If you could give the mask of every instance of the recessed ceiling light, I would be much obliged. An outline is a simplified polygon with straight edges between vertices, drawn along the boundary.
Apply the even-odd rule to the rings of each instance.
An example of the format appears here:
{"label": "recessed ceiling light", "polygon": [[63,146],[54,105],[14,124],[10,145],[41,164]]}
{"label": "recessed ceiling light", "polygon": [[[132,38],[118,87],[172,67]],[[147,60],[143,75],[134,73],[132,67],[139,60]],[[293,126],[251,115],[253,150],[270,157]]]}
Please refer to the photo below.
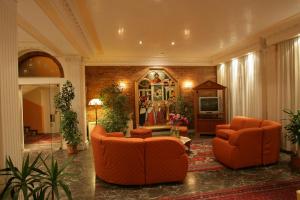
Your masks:
{"label": "recessed ceiling light", "polygon": [[122,27],[118,29],[118,33],[119,35],[123,35],[125,31],[126,30]]}
{"label": "recessed ceiling light", "polygon": [[143,41],[141,39],[139,42],[139,45],[142,45],[143,43]]}
{"label": "recessed ceiling light", "polygon": [[190,37],[190,29],[184,29],[184,35],[188,37],[189,35]]}
{"label": "recessed ceiling light", "polygon": [[175,44],[174,40],[173,42],[172,40],[171,45],[174,46]]}

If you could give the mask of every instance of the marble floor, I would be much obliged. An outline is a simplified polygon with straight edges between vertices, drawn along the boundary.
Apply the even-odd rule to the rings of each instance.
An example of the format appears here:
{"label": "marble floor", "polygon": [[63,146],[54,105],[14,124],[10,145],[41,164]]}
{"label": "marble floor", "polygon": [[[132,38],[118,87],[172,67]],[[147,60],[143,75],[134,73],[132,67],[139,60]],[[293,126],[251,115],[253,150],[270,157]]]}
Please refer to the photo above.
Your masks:
{"label": "marble floor", "polygon": [[[92,150],[90,147],[88,150],[79,152],[80,153],[73,158],[72,164],[69,169],[72,173],[77,174],[69,182],[74,199],[82,200],[89,199],[158,199],[164,197],[169,197],[190,194],[197,192],[204,192],[218,190],[228,188],[232,188],[249,185],[264,183],[272,181],[287,180],[299,177],[300,179],[300,173],[291,169],[289,165],[289,155],[281,153],[280,161],[279,164],[262,167],[258,167],[240,170],[232,170],[227,168],[216,171],[192,172],[188,172],[187,176],[184,183],[173,183],[144,186],[132,186],[128,187],[108,184],[95,177],[92,156]],[[61,150],[54,152],[55,157],[60,161],[66,160],[70,157],[66,152]],[[207,142],[212,138],[200,138],[200,141]]]}
{"label": "marble floor", "polygon": [[[188,172],[185,181],[182,183],[172,183],[144,186],[119,186],[106,183],[95,177],[92,154],[92,149],[88,148],[87,150],[81,151],[76,156],[69,156],[66,151],[60,150],[53,151],[54,157],[61,163],[68,159],[73,159],[68,169],[73,175],[68,181],[74,199],[80,200],[101,199],[107,200],[112,199],[159,199],[163,197],[171,197],[181,195],[192,194],[198,192],[205,192],[250,185],[261,184],[272,181],[287,180],[296,178],[300,178],[300,173],[291,169],[289,165],[290,156],[281,152],[280,161],[278,164],[262,167],[258,167],[240,170],[233,170],[226,168],[220,170],[214,171]],[[200,142],[210,142],[211,138],[199,138]],[[35,154],[36,152],[32,150],[31,154]]]}

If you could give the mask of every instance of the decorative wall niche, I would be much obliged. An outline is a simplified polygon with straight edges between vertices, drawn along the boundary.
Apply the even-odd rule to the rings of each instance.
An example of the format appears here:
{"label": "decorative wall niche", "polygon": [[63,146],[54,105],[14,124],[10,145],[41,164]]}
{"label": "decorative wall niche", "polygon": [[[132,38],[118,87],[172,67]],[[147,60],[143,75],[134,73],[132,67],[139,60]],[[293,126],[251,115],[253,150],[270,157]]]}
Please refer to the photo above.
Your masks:
{"label": "decorative wall niche", "polygon": [[150,69],[146,74],[136,81],[135,103],[136,111],[136,122],[137,126],[149,127],[154,128],[162,128],[168,124],[169,118],[169,113],[174,112],[176,99],[178,95],[178,82],[164,69]]}

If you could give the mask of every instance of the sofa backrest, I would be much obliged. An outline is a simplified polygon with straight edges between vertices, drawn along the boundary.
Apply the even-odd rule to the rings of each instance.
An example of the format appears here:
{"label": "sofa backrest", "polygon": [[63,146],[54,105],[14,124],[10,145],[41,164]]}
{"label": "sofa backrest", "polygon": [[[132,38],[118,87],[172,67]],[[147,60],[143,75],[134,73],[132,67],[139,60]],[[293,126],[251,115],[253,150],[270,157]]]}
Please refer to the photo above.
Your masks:
{"label": "sofa backrest", "polygon": [[184,145],[175,137],[166,136],[164,137],[151,137],[145,139],[145,166],[146,180],[146,184],[151,184],[163,182],[170,182],[182,180],[185,178],[188,166],[188,157],[185,151]]}
{"label": "sofa backrest", "polygon": [[[161,182],[180,181],[185,178],[188,164],[187,165],[188,159],[183,145],[176,137],[153,137],[145,139],[139,138],[109,137],[104,133],[102,128],[97,127],[91,132],[91,137],[96,174],[105,181],[112,183],[116,183],[126,185],[131,185],[148,184]],[[174,168],[176,173],[173,170],[169,170]]]}
{"label": "sofa backrest", "polygon": [[244,117],[240,116],[237,116],[233,118],[231,124],[230,123],[230,128],[237,131],[238,130],[246,128],[253,128],[260,127],[261,125],[262,120],[260,120],[253,118]]}
{"label": "sofa backrest", "polygon": [[281,131],[281,124],[274,121],[268,120],[263,120],[261,127],[263,130],[263,144],[262,155],[263,161],[262,159],[263,164],[268,164],[277,162],[279,158],[280,145]]}

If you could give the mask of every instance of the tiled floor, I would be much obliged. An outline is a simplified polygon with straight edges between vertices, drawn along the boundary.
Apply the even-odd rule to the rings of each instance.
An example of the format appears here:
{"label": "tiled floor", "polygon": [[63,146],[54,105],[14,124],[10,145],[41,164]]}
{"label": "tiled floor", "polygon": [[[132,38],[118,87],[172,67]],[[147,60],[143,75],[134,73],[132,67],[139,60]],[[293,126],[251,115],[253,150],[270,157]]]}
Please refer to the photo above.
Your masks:
{"label": "tiled floor", "polygon": [[[294,178],[300,177],[300,173],[297,172],[290,169],[289,164],[289,156],[286,154],[281,154],[280,162],[275,165],[238,170],[224,169],[216,171],[192,172],[188,173],[184,183],[173,183],[145,186],[135,186],[127,187],[108,184],[100,180],[95,178],[92,156],[92,151],[90,147],[88,150],[79,152],[79,154],[75,156],[69,169],[72,173],[77,174],[70,180],[69,184],[71,188],[74,199],[82,200],[87,199],[155,199],[168,196],[172,196],[190,194],[197,192],[203,192],[236,187],[272,181],[293,179]],[[65,151],[56,151],[54,154],[56,158],[60,161],[70,158]],[[210,140],[206,138],[201,141]]]}
{"label": "tiled floor", "polygon": [[[74,199],[82,200],[99,199],[103,199],[107,200],[112,199],[158,199],[162,197],[191,194],[197,192],[204,192],[236,187],[281,180],[287,180],[296,178],[300,178],[300,173],[297,172],[290,169],[289,164],[289,156],[286,154],[281,154],[280,162],[278,164],[264,167],[259,167],[240,170],[223,169],[216,171],[188,172],[187,176],[184,183],[171,183],[147,186],[133,186],[127,187],[108,184],[100,180],[95,178],[92,155],[92,148],[87,149],[89,150],[81,151],[76,156],[69,156],[66,151],[58,150],[54,152],[54,157],[61,163],[69,158],[73,159],[67,171],[74,174],[70,180],[68,180]],[[204,142],[208,142],[212,139],[206,138],[201,138],[200,141]],[[36,152],[32,152],[31,154],[36,154]]]}

